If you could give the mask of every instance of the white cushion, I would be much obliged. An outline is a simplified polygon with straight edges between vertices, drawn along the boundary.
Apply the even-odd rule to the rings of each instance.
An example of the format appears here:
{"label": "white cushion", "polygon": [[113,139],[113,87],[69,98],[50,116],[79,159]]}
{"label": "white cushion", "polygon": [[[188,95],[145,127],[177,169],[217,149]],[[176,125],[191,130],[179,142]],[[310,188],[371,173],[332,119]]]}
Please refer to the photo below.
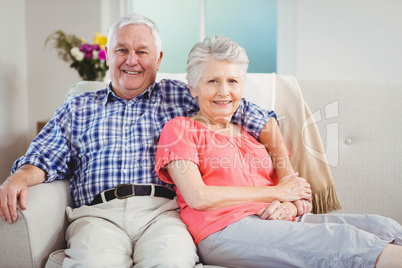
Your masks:
{"label": "white cushion", "polygon": [[107,83],[98,81],[82,81],[80,82],[79,82],[73,86],[72,86],[68,92],[66,97],[66,101],[70,99],[74,96],[81,93],[86,92],[90,92],[95,91],[106,88],[107,87]]}
{"label": "white cushion", "polygon": [[[274,110],[275,94],[275,73],[248,73],[246,80],[244,84],[243,93],[243,97],[247,100],[258,105],[263,108],[269,110]],[[172,79],[179,80],[187,84],[186,73],[171,74],[167,73],[158,73],[156,79],[157,83],[158,82],[163,79]]]}
{"label": "white cushion", "polygon": [[[269,110],[274,110],[275,96],[275,73],[249,73],[244,84],[243,97],[247,100],[258,105],[263,108]],[[79,93],[86,92],[96,91],[107,87],[107,83],[103,82],[93,81],[81,81],[73,86],[69,91],[65,99],[68,100]],[[179,80],[187,84],[186,73],[179,73],[175,74],[167,73],[157,73],[156,82],[158,82],[163,79]]]}

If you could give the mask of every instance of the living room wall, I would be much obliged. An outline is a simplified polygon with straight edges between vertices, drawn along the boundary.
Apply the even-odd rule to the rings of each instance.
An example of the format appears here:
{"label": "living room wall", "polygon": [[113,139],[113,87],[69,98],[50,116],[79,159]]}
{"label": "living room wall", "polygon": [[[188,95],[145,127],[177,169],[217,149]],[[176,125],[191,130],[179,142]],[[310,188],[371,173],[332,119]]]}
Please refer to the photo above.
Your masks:
{"label": "living room wall", "polygon": [[[8,176],[12,164],[16,158],[25,152],[30,142],[36,136],[36,121],[47,120],[62,103],[68,89],[80,79],[76,72],[57,57],[56,52],[45,48],[44,41],[48,35],[56,30],[61,29],[68,33],[73,33],[90,41],[96,32],[106,33],[107,27],[125,10],[124,5],[129,0],[75,0],[65,1],[43,0],[20,0],[16,1],[0,0],[0,32],[2,39],[0,48],[0,183]],[[290,56],[290,68],[278,70],[281,74],[292,74],[302,78],[373,79],[402,79],[402,37],[401,33],[402,19],[397,12],[402,9],[402,2],[393,0],[354,0],[325,1],[319,0],[281,0],[277,2],[292,4],[286,10],[293,10],[290,23],[292,30],[285,32],[284,42],[278,45],[278,54]],[[278,56],[278,66],[287,60]],[[285,48],[285,53],[280,52]]]}
{"label": "living room wall", "polygon": [[0,183],[8,176],[13,161],[24,151],[29,143],[28,137],[28,123],[27,88],[26,47],[25,24],[25,5],[23,1],[7,1],[7,7],[5,4],[6,0],[1,0],[0,15],[0,36],[2,36],[2,42],[0,42]]}
{"label": "living room wall", "polygon": [[2,40],[1,44],[0,71],[0,100],[1,104],[0,125],[0,182],[8,177],[12,164],[16,158],[25,153],[30,142],[36,134],[36,122],[42,120],[47,120],[62,103],[69,87],[80,80],[76,72],[70,68],[68,64],[58,58],[56,52],[44,47],[44,41],[48,35],[60,28],[67,33],[73,33],[87,40],[91,40],[96,32],[100,32],[101,18],[101,1],[95,0],[82,1],[78,0],[62,1],[45,0],[25,1],[13,1],[1,0],[0,16]]}
{"label": "living room wall", "polygon": [[402,9],[402,1],[390,0],[341,0],[333,1],[311,0],[296,1],[295,30],[294,76],[305,78],[338,79],[385,79],[402,80],[402,18],[400,14]]}

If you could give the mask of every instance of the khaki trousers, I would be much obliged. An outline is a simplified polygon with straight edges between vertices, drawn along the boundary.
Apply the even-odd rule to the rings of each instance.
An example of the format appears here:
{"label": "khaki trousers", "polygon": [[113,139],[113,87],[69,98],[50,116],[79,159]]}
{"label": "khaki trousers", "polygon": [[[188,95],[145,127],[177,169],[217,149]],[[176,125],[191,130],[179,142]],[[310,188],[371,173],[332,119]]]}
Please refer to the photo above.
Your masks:
{"label": "khaki trousers", "polygon": [[84,206],[75,209],[67,208],[66,212],[70,224],[66,232],[67,249],[65,254],[69,257],[63,261],[63,267],[187,267],[193,267],[198,262],[198,258],[193,240],[185,225],[181,220],[178,212],[179,208],[176,201],[160,197],[137,196],[124,199],[116,199],[109,202],[91,206]]}

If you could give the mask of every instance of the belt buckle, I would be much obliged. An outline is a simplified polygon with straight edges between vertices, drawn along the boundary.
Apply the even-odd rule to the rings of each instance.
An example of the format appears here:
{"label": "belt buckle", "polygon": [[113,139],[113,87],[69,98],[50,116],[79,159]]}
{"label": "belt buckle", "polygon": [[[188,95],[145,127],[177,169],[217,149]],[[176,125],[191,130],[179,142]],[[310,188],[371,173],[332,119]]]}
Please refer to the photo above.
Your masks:
{"label": "belt buckle", "polygon": [[[120,184],[116,186],[114,190],[114,195],[115,195],[117,199],[125,199],[129,197],[135,196],[135,191],[134,184]],[[118,193],[118,189],[121,187],[125,187],[123,186],[131,186],[132,188],[132,193],[127,195],[122,195],[121,197]]]}

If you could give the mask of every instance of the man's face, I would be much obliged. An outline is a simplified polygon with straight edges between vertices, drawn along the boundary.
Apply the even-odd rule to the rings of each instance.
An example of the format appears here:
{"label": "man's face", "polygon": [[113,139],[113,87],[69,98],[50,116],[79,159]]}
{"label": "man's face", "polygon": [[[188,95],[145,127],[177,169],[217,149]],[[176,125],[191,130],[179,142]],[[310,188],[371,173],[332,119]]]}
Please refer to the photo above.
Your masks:
{"label": "man's face", "polygon": [[117,30],[109,46],[105,48],[113,90],[117,96],[129,100],[143,93],[155,80],[157,71],[158,71],[163,53],[160,53],[159,58],[156,51],[155,40],[150,28],[144,25],[127,25]]}

